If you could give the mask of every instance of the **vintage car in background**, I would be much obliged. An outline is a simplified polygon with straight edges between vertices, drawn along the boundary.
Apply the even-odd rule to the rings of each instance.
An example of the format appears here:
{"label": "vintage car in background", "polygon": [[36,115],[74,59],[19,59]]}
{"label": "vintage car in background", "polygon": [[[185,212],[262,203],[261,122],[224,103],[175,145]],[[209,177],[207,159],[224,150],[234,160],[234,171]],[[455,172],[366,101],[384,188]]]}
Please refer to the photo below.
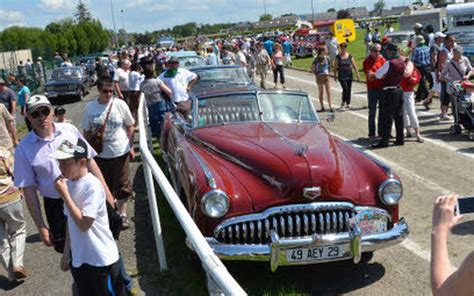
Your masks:
{"label": "vintage car in background", "polygon": [[188,69],[197,74],[198,78],[197,82],[193,86],[192,91],[195,93],[201,93],[207,90],[212,90],[218,88],[239,87],[252,86],[253,84],[252,80],[249,77],[245,68],[239,66],[231,65],[222,65],[218,66],[214,66],[194,67]]}
{"label": "vintage car in background", "polygon": [[385,36],[390,38],[392,43],[398,45],[410,46],[410,44],[409,44],[411,40],[414,35],[414,31],[396,31],[398,32],[387,33]]}
{"label": "vintage car in background", "polygon": [[84,96],[88,93],[92,82],[91,78],[85,71],[83,67],[61,67],[53,70],[50,78],[45,86],[45,95],[53,102],[64,98],[73,97],[78,100],[82,100]]}
{"label": "vintage car in background", "polygon": [[193,96],[191,112],[185,116],[178,112],[167,114],[163,125],[161,146],[173,186],[215,253],[224,260],[254,260],[269,261],[272,271],[279,266],[318,263],[352,259],[356,263],[370,260],[373,251],[399,243],[408,235],[408,224],[399,214],[399,203],[402,197],[402,186],[398,176],[387,166],[331,134],[320,122],[308,94],[300,91],[260,91],[234,88],[233,90],[217,89]]}
{"label": "vintage car in background", "polygon": [[176,57],[179,61],[180,68],[181,67],[186,68],[202,66],[204,66],[208,63],[204,57],[200,56],[194,51],[178,51],[176,52],[171,52],[167,53],[167,55],[168,59],[172,57]]}
{"label": "vintage car in background", "polygon": [[293,44],[292,42],[293,53],[297,58],[301,58],[316,55],[315,50],[319,47],[325,45],[327,32],[322,33],[306,29],[299,29],[293,36]]}

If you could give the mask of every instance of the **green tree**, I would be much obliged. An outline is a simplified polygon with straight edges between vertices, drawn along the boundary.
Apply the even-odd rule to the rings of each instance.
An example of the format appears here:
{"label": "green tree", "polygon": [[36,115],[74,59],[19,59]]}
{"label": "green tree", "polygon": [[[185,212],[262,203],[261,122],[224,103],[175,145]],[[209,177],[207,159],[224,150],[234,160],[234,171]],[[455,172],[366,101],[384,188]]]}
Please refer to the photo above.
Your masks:
{"label": "green tree", "polygon": [[448,1],[444,0],[429,0],[428,3],[432,4],[434,6],[441,5],[439,4],[444,4]]}
{"label": "green tree", "polygon": [[329,13],[332,12],[336,12],[335,8],[330,8],[326,11]]}
{"label": "green tree", "polygon": [[75,18],[78,23],[80,23],[90,21],[92,20],[92,17],[88,7],[80,0],[77,6],[76,7],[76,12],[74,15]]}
{"label": "green tree", "polygon": [[351,15],[349,11],[344,9],[337,11],[337,19],[340,19],[351,18]]}
{"label": "green tree", "polygon": [[374,5],[374,11],[376,15],[381,15],[383,10],[386,6],[385,1],[383,0],[378,0]]}
{"label": "green tree", "polygon": [[268,14],[262,14],[259,19],[259,21],[271,21],[273,18],[271,14],[267,13]]}

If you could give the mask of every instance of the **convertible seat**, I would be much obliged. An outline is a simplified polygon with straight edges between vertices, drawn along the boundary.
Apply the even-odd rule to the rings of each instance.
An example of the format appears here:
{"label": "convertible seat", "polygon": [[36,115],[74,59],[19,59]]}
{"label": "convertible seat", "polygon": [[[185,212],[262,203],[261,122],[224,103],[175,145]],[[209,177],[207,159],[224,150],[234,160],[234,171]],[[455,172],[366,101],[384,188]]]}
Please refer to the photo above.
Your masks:
{"label": "convertible seat", "polygon": [[225,123],[236,122],[255,121],[259,119],[258,111],[256,107],[246,106],[219,106],[215,107],[204,107],[199,109],[199,114],[200,118],[204,118],[205,125],[219,124],[223,122]]}

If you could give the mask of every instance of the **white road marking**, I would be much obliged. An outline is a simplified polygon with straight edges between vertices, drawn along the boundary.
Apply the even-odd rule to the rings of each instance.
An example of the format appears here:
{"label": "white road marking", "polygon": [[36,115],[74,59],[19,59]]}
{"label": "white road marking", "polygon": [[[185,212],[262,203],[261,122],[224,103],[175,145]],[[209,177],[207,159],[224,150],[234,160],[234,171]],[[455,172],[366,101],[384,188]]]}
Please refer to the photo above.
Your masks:
{"label": "white road marking", "polygon": [[[466,148],[459,148],[448,144],[443,141],[436,139],[429,138],[424,136],[425,142],[435,145],[441,148],[446,149],[455,153],[469,158],[474,160],[474,154],[461,151],[459,151]],[[285,75],[285,77],[302,82],[313,85],[315,85],[315,82],[311,82],[303,79],[291,76]],[[349,110],[348,112],[353,115],[357,116],[366,120],[368,119],[368,116]],[[435,116],[436,114],[424,111],[418,111],[418,113],[427,114],[425,115]],[[335,91],[342,92],[342,89],[334,87],[330,87]],[[356,94],[352,96],[354,96],[366,99],[366,96]]]}

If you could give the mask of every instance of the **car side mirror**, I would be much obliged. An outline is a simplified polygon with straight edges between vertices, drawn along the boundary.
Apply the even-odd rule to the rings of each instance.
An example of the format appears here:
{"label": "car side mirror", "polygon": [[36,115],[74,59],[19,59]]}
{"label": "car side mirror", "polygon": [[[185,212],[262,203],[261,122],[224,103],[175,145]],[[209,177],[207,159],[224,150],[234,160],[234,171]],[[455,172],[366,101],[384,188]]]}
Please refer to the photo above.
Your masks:
{"label": "car side mirror", "polygon": [[327,123],[328,122],[332,122],[334,121],[336,117],[334,113],[329,113],[326,118]]}

